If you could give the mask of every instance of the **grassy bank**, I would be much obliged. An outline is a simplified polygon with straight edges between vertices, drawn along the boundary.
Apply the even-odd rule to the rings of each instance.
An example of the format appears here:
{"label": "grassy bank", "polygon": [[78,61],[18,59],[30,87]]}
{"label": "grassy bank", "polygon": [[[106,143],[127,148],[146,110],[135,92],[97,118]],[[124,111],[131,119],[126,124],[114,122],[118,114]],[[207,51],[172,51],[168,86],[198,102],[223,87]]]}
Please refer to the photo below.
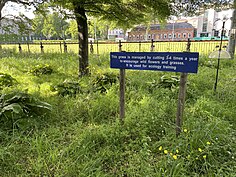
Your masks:
{"label": "grassy bank", "polygon": [[[200,58],[198,74],[189,74],[185,112],[184,116],[183,131],[179,137],[175,138],[175,118],[177,106],[178,88],[178,80],[174,80],[179,74],[175,73],[144,71],[127,71],[126,102],[126,117],[124,125],[119,124],[119,100],[118,93],[119,89],[118,78],[119,72],[109,68],[109,56],[105,55],[98,57],[90,56],[90,64],[91,76],[78,80],[77,73],[77,66],[78,62],[75,54],[20,54],[7,52],[1,54],[0,65],[0,72],[8,74],[16,80],[10,87],[2,87],[1,94],[24,92],[39,100],[51,104],[51,110],[43,110],[41,114],[31,115],[11,113],[9,117],[1,117],[0,126],[0,176],[113,176],[171,176],[175,177],[192,176],[236,176],[235,152],[236,148],[235,140],[236,130],[236,64],[235,60],[222,60],[219,77],[217,92],[213,92],[216,69],[216,60],[210,60],[204,56]],[[34,70],[42,66],[53,71],[49,74],[40,74]],[[164,74],[168,82],[162,79]],[[67,87],[69,83],[71,87]]]}

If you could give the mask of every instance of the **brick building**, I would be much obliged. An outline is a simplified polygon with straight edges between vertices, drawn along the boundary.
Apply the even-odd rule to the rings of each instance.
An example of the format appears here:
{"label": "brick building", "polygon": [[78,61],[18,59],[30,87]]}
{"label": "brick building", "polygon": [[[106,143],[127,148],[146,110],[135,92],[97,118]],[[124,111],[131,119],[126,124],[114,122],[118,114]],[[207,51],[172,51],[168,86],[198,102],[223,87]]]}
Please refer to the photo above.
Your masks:
{"label": "brick building", "polygon": [[154,39],[152,40],[157,41],[177,41],[186,40],[189,38],[193,38],[194,36],[194,27],[190,24],[186,22],[182,22],[178,23],[167,23],[166,25],[162,26],[159,24],[151,25],[149,30],[148,28],[148,31],[146,26],[138,26],[131,30],[128,34],[128,41],[142,41]]}

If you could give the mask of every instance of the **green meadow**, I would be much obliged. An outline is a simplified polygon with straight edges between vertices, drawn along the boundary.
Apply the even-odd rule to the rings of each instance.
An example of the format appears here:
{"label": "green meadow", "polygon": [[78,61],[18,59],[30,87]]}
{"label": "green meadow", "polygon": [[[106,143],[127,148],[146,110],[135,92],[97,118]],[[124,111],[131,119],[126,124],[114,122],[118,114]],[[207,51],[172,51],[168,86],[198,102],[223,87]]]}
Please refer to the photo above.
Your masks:
{"label": "green meadow", "polygon": [[[182,132],[178,138],[175,134],[175,123],[179,86],[179,73],[148,71],[140,71],[126,70],[126,115],[124,125],[119,122],[119,70],[109,68],[109,53],[100,51],[100,55],[90,55],[90,76],[78,78],[78,64],[77,55],[72,52],[66,54],[45,52],[45,55],[38,52],[27,53],[25,47],[22,53],[17,52],[17,45],[14,50],[6,49],[4,44],[0,55],[0,173],[1,177],[29,176],[68,177],[72,176],[91,177],[97,176],[102,177],[124,176],[191,177],[236,177],[236,169],[236,64],[235,60],[221,60],[217,90],[213,90],[215,80],[217,59],[210,59],[202,53],[199,62],[199,69],[197,74],[188,74],[187,91]],[[127,49],[124,43],[123,50]],[[194,44],[191,50],[195,51]],[[147,50],[151,49],[149,44]]]}

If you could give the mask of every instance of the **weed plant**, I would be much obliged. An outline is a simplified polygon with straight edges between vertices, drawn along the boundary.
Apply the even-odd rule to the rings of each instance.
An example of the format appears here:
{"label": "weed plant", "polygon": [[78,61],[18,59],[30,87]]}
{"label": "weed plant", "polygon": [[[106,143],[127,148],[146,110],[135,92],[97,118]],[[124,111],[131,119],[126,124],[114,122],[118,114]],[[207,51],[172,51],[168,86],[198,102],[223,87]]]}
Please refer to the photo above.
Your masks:
{"label": "weed plant", "polygon": [[[35,97],[52,105],[51,112],[27,120],[23,127],[0,128],[0,176],[158,176],[170,176],[174,177],[193,176],[206,177],[219,176],[232,177],[236,176],[236,143],[236,128],[235,119],[236,91],[235,72],[236,64],[235,60],[221,60],[217,92],[213,91],[216,69],[205,64],[207,57],[201,56],[200,63],[198,74],[189,74],[182,132],[177,139],[175,132],[175,119],[177,107],[178,89],[177,84],[171,89],[173,83],[178,82],[179,74],[149,71],[138,71],[126,70],[126,115],[124,124],[119,123],[119,82],[113,82],[106,88],[106,92],[94,91],[94,81],[98,81],[104,73],[113,73],[117,78],[119,71],[109,69],[109,55],[90,56],[90,67],[91,75],[83,78],[77,79],[77,57],[73,54],[24,54],[12,53],[8,54],[2,54],[0,62],[0,72],[8,74],[17,80],[19,84],[8,87],[4,87],[0,94],[9,93],[17,89],[22,91],[26,90]],[[61,83],[66,80],[77,81],[83,92],[76,93],[73,97],[59,96],[50,88]],[[30,67],[48,64],[54,69],[51,75],[43,75],[35,76],[28,73]],[[170,80],[162,86],[158,85],[163,79],[163,75]]]}

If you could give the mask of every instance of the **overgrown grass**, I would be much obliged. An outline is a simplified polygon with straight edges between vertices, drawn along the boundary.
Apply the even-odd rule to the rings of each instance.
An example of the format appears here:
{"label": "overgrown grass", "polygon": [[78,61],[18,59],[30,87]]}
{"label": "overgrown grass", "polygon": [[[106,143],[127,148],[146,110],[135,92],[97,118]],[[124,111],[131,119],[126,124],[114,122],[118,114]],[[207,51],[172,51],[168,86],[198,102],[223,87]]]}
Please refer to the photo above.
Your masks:
{"label": "overgrown grass", "polygon": [[[77,57],[73,54],[23,54],[5,52],[1,54],[0,65],[0,72],[11,75],[18,83],[9,87],[4,87],[1,93],[9,93],[16,90],[26,91],[35,97],[52,105],[52,111],[42,115],[22,118],[17,122],[20,126],[2,127],[6,124],[0,124],[0,176],[142,176],[171,176],[175,177],[192,176],[221,176],[232,177],[236,176],[235,145],[236,126],[235,122],[236,114],[235,108],[236,102],[236,64],[235,60],[221,60],[217,93],[213,92],[216,69],[216,62],[202,56],[200,61],[198,74],[188,74],[188,85],[183,127],[183,131],[179,137],[175,137],[175,119],[177,106],[178,88],[172,89],[158,85],[161,77],[165,75],[170,78],[174,76],[180,77],[178,73],[173,73],[146,71],[127,71],[126,78],[126,117],[123,126],[119,122],[119,84],[117,83],[107,86],[107,90],[102,93],[95,88],[94,81],[100,76],[107,73],[118,76],[120,72],[109,68],[109,55],[95,56],[90,56],[90,76],[78,80],[77,73]],[[67,95],[59,96],[56,90],[50,89],[66,80],[78,81],[81,91],[74,96]],[[49,75],[34,75],[29,72],[34,66],[49,64],[54,71]]]}

